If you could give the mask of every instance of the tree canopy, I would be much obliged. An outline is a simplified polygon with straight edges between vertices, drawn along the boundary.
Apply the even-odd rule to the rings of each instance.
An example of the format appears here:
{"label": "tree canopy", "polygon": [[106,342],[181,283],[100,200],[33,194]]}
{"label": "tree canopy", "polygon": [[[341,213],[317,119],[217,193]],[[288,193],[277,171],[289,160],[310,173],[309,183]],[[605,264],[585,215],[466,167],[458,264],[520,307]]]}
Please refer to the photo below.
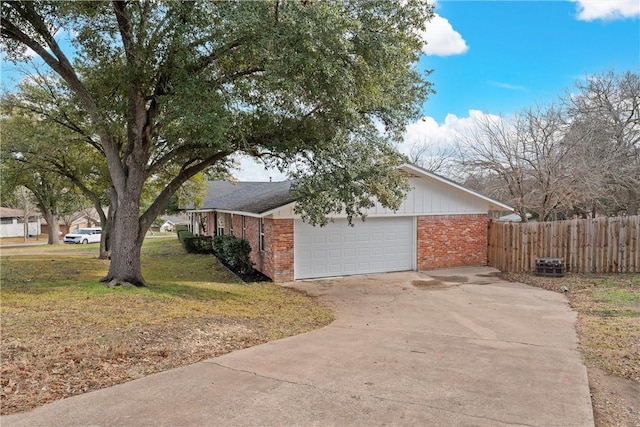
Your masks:
{"label": "tree canopy", "polygon": [[[2,1],[2,46],[10,59],[23,60],[28,49],[38,55],[64,83],[58,90],[74,100],[89,132],[84,141],[103,156],[109,172],[109,200],[112,211],[111,263],[106,282],[145,285],[140,269],[140,250],[144,234],[175,193],[189,178],[213,166],[225,169],[236,154],[247,154],[285,169],[293,168],[301,214],[313,223],[322,223],[330,210],[342,210],[355,217],[375,199],[392,208],[398,205],[407,188],[396,167],[403,160],[392,148],[392,142],[400,139],[407,121],[418,115],[418,108],[431,90],[431,84],[414,67],[423,45],[420,35],[433,11],[425,1],[390,2],[373,0],[335,2],[274,0],[257,2],[161,1],[65,2]],[[166,183],[144,210],[141,206],[145,185],[163,174]],[[58,41],[60,31],[71,39],[75,53],[72,59]]]}

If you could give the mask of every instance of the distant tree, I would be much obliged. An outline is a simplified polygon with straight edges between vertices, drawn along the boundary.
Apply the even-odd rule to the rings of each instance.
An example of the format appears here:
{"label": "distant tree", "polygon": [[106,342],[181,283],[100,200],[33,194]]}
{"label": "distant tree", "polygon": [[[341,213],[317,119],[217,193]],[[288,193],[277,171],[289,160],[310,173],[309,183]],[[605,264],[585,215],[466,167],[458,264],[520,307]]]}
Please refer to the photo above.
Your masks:
{"label": "distant tree", "polygon": [[[293,167],[299,208],[306,220],[323,224],[329,211],[344,211],[351,218],[362,213],[373,198],[392,208],[397,207],[408,187],[396,166],[403,160],[392,148],[391,141],[399,141],[408,120],[418,115],[417,107],[430,91],[430,85],[414,66],[424,43],[419,37],[434,8],[424,1],[410,0],[401,2],[369,1],[324,2],[275,0],[254,2],[164,1],[63,2],[27,1],[2,1],[1,24],[4,50],[10,59],[21,60],[27,48],[36,53],[63,81],[92,126],[88,145],[96,149],[109,168],[109,204],[112,212],[111,262],[105,282],[144,286],[139,254],[146,231],[174,193],[190,178],[238,152],[269,160],[283,169]],[[146,209],[141,209],[145,184],[168,168],[175,173]],[[73,63],[55,37],[61,28],[72,38],[77,54]]]}
{"label": "distant tree", "polygon": [[[74,100],[67,98],[68,94],[61,93],[55,79],[40,74],[19,85],[19,95],[4,96],[2,100],[2,124],[0,132],[3,140],[0,161],[5,169],[5,183],[25,186],[31,190],[49,227],[49,243],[56,243],[58,238],[58,220],[60,213],[86,205],[86,197],[100,213],[103,226],[107,222],[102,207],[105,200],[108,184],[105,164],[96,154],[95,147],[85,148],[85,141],[92,138],[83,124],[83,119],[74,106]],[[100,258],[108,258],[108,228],[107,226],[100,245]],[[77,203],[72,197],[79,199],[82,203]]]}
{"label": "distant tree", "polygon": [[565,137],[567,125],[562,109],[552,106],[544,108],[529,109],[508,118],[485,116],[478,120],[475,133],[469,135],[461,136],[458,142],[461,152],[461,161],[472,181],[481,186],[485,193],[510,203],[523,222],[527,222],[529,213],[539,220],[547,220],[554,219],[556,214],[563,212],[575,204],[581,184],[574,174],[570,161],[574,146]]}
{"label": "distant tree", "polygon": [[28,228],[30,220],[35,221],[34,215],[37,213],[37,209],[35,205],[33,196],[28,188],[20,185],[12,186],[7,186],[3,185],[2,192],[2,206],[17,210],[21,212],[21,215],[17,218],[23,225],[23,236],[25,243],[29,236],[29,228]]}
{"label": "distant tree", "polygon": [[78,218],[79,212],[91,205],[91,201],[85,197],[77,187],[71,187],[61,194],[59,206],[59,223],[64,225],[67,230],[69,230],[73,222]]}
{"label": "distant tree", "polygon": [[[20,117],[3,117],[0,121],[3,143],[0,147],[0,162],[2,174],[2,191],[11,193],[17,190],[21,192],[28,189],[28,205],[35,205],[43,216],[48,226],[48,244],[58,243],[58,201],[65,188],[65,184],[60,177],[42,170],[32,168],[26,161],[26,157],[24,153],[15,150],[16,146],[33,136],[34,128],[30,122],[24,120]],[[18,199],[25,200],[25,196]]]}
{"label": "distant tree", "polygon": [[592,194],[595,202],[594,207],[606,208],[612,214],[621,209],[626,211],[631,215],[637,215],[640,207],[640,74],[629,71],[618,75],[613,70],[600,74],[594,75],[576,83],[577,94],[574,89],[563,99],[575,130],[581,130],[570,135],[580,147],[584,168],[589,173],[584,178],[599,186]]}
{"label": "distant tree", "polygon": [[451,170],[455,165],[456,151],[454,146],[442,146],[433,141],[424,138],[422,141],[416,142],[412,145],[408,156],[411,163],[431,172],[443,175],[449,175],[455,173]]}

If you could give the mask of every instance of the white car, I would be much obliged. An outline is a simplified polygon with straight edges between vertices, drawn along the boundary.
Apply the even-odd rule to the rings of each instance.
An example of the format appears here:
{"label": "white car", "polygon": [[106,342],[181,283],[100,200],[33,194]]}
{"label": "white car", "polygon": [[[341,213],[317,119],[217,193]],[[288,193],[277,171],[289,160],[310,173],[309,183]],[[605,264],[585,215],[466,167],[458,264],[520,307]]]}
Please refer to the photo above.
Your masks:
{"label": "white car", "polygon": [[76,231],[72,233],[67,234],[63,239],[64,243],[84,244],[91,243],[99,243],[101,239],[101,228],[81,228]]}

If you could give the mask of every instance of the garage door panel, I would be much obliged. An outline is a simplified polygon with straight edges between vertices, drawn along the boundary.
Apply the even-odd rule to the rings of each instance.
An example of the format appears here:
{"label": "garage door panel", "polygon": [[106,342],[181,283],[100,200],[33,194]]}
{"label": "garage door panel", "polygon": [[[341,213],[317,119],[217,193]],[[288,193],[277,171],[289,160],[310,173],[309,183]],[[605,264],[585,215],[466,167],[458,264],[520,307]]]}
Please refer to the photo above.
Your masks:
{"label": "garage door panel", "polygon": [[355,274],[360,274],[409,270],[413,269],[414,237],[413,219],[409,217],[394,218],[370,218],[363,222],[358,222],[352,227],[348,226],[346,220],[338,220],[323,227],[313,227],[300,221],[295,221],[294,246],[295,278],[300,279]]}
{"label": "garage door panel", "polygon": [[385,254],[384,247],[373,247],[375,248],[371,248],[371,252],[370,255],[375,257],[384,256]]}

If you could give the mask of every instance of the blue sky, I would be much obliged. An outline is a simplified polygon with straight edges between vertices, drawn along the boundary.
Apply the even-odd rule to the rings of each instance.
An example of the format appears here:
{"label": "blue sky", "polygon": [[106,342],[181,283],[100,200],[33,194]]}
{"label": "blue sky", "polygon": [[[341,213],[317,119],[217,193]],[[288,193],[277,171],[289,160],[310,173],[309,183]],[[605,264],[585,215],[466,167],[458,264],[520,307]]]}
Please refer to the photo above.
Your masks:
{"label": "blue sky", "polygon": [[[446,56],[434,54],[422,56],[420,69],[434,69],[431,79],[437,92],[423,105],[423,113],[442,124],[447,114],[466,116],[469,110],[479,110],[486,113],[507,114],[537,103],[547,103],[572,86],[575,80],[589,74],[600,73],[613,69],[619,72],[630,70],[640,72],[640,2],[605,0],[589,3],[584,10],[579,3],[566,1],[442,1],[437,2],[436,12],[439,17],[447,20],[453,31],[458,33],[463,42],[451,43],[450,50],[440,49],[441,53],[452,53]],[[624,8],[626,4],[631,16],[624,18],[610,13],[615,7]],[[587,15],[589,4],[595,5],[597,10]],[[429,42],[429,29],[426,37]]]}

